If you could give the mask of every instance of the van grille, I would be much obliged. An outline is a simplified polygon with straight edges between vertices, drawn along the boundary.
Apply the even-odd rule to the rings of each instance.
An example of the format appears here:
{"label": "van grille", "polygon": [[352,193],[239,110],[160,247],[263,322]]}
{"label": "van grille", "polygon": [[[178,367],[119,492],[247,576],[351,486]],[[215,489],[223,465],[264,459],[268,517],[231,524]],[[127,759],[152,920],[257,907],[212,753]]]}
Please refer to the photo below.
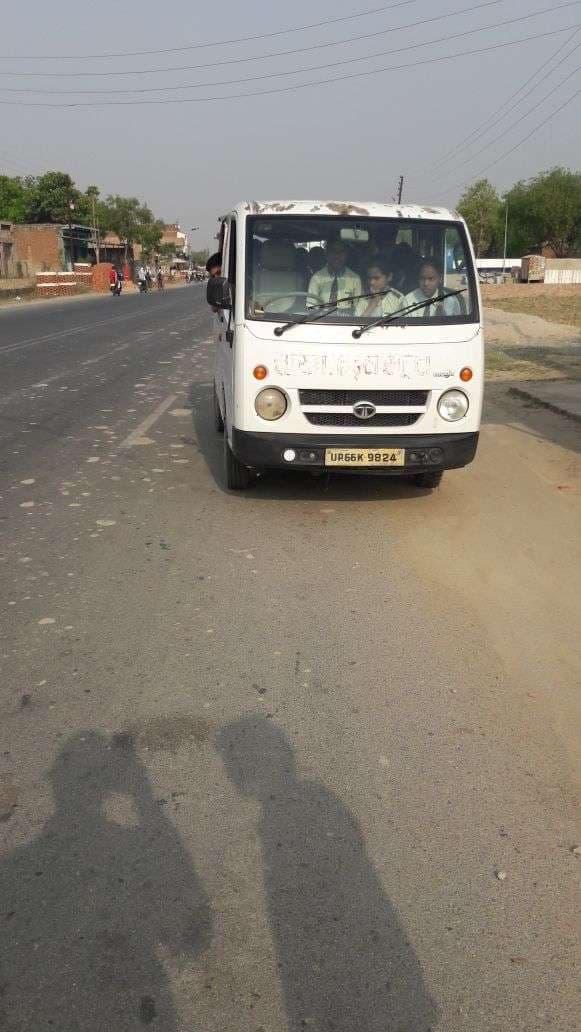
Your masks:
{"label": "van grille", "polygon": [[[368,427],[380,427],[409,426],[415,423],[420,417],[421,413],[379,413],[367,420],[361,420],[352,413],[320,412],[313,412],[309,411],[303,413],[306,419],[312,424],[316,425],[342,427],[356,427],[360,429]],[[364,400],[372,400],[366,394]]]}
{"label": "van grille", "polygon": [[[299,390],[299,398],[302,405],[351,405],[363,400],[368,401],[377,406],[424,406],[427,400],[428,392],[423,390],[369,390],[363,388],[354,390],[331,390],[305,389]],[[358,425],[362,422],[357,420]]]}

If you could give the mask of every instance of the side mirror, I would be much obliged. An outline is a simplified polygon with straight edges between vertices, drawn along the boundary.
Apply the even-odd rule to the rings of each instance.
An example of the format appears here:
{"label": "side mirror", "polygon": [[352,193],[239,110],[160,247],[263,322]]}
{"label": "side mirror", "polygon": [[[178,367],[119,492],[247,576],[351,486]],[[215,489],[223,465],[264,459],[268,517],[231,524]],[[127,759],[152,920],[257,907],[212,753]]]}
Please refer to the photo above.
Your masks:
{"label": "side mirror", "polygon": [[230,283],[226,278],[219,276],[209,278],[207,285],[206,298],[209,305],[214,308],[223,309],[232,309],[232,295]]}

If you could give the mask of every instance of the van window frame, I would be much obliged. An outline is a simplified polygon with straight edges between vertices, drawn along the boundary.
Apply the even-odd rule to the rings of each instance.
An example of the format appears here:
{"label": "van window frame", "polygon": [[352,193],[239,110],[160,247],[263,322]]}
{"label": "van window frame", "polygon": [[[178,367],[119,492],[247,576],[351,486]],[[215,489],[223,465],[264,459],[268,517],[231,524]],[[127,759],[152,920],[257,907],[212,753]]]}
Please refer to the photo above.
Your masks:
{"label": "van window frame", "polygon": [[[435,218],[431,219],[373,216],[354,218],[304,213],[284,214],[263,212],[259,215],[249,215],[246,219],[244,242],[244,263],[245,267],[243,309],[245,320],[261,323],[280,323],[281,319],[286,320],[288,313],[272,313],[272,317],[264,317],[257,319],[248,313],[248,304],[252,282],[251,251],[251,235],[256,221],[295,221],[303,219],[316,219],[319,223],[327,222],[331,225],[350,221],[357,222],[406,225],[413,229],[424,225],[430,227],[441,226],[444,231],[455,227],[463,244],[465,254],[470,260],[466,273],[469,295],[472,300],[471,314],[461,315],[453,318],[436,316],[415,316],[390,321],[390,325],[407,327],[414,326],[420,327],[433,326],[445,327],[481,324],[481,309],[476,276],[475,260],[466,229],[465,224],[459,220]],[[341,317],[335,318],[331,316],[318,324],[321,328],[332,326],[352,327],[360,321],[356,316],[352,321]]]}

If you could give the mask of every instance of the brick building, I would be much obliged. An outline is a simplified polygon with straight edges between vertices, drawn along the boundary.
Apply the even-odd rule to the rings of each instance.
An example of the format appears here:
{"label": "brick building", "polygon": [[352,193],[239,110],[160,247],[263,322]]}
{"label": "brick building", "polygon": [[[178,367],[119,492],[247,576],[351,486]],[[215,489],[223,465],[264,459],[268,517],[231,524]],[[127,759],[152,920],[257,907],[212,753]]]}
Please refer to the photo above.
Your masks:
{"label": "brick building", "polygon": [[13,249],[14,243],[11,223],[2,221],[0,224],[0,277],[4,278],[15,275],[13,255]]}
{"label": "brick building", "polygon": [[59,224],[16,224],[12,225],[13,251],[12,256],[13,262],[20,265],[23,275],[32,277],[38,272],[46,270],[60,271],[72,266],[72,253],[74,249],[74,261],[87,261],[92,230],[88,226]]}
{"label": "brick building", "polygon": [[176,254],[187,253],[188,247],[188,240],[187,236],[181,229],[178,223],[172,224],[165,224],[164,231],[160,244],[164,245],[168,244],[173,246]]}

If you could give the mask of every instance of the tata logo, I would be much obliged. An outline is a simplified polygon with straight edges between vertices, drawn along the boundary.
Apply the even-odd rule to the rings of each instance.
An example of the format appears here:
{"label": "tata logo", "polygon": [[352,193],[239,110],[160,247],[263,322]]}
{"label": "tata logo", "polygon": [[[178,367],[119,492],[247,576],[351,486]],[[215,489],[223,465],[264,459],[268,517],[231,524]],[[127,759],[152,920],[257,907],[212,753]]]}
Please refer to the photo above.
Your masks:
{"label": "tata logo", "polygon": [[362,400],[354,404],[353,409],[353,413],[359,420],[370,420],[376,413],[376,406],[372,403],[366,400]]}

